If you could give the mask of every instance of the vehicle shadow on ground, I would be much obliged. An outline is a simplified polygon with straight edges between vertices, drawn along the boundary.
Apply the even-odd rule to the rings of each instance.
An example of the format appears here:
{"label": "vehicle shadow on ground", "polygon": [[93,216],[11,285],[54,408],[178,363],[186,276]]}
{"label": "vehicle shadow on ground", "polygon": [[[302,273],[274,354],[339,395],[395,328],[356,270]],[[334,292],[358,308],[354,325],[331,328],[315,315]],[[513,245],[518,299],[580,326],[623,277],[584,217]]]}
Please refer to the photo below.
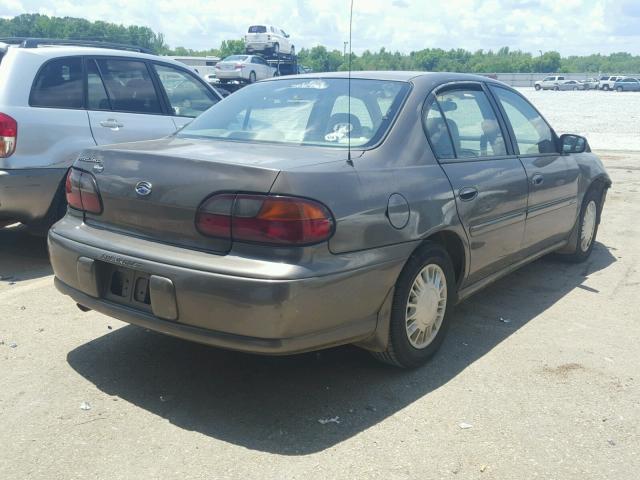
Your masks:
{"label": "vehicle shadow on ground", "polygon": [[33,236],[26,231],[25,227],[18,225],[0,229],[0,282],[17,282],[45,276],[52,274],[48,256],[46,238]]}
{"label": "vehicle shadow on ground", "polygon": [[[486,289],[458,307],[452,319],[451,329],[440,351],[427,366],[413,371],[404,371],[378,364],[365,352],[354,347],[344,347],[316,353],[285,357],[263,357],[224,351],[168,337],[131,326],[124,327],[81,346],[69,353],[67,359],[72,368],[107,394],[113,395],[166,419],[176,426],[254,450],[287,455],[305,455],[324,450],[357,434],[383,420],[446,383],[576,287],[580,287],[587,277],[615,262],[615,258],[603,244],[596,244],[589,262],[582,264],[568,264],[549,258],[539,260]],[[341,424],[320,424],[318,420],[337,416]],[[500,322],[499,317],[511,319],[509,323]]]}

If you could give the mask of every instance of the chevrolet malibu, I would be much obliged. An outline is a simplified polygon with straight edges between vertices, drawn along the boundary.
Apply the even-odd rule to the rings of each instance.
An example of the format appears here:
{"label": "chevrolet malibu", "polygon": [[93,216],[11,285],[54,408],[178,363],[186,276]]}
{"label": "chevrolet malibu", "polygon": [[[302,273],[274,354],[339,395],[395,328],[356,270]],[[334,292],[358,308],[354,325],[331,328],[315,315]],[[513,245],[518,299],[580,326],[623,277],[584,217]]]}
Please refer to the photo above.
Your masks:
{"label": "chevrolet malibu", "polygon": [[169,138],[85,150],[66,176],[67,215],[50,230],[48,240],[57,288],[85,310],[91,310],[170,335],[228,349],[265,354],[289,354],[351,343],[372,351],[380,360],[402,367],[417,367],[431,357],[442,343],[454,305],[495,280],[544,255],[556,252],[575,262],[586,260],[593,248],[610,179],[583,136],[557,134],[532,104],[512,88],[488,78],[461,74],[401,72],[359,72],[349,81],[346,74],[313,74],[269,80],[246,87],[213,107]]}

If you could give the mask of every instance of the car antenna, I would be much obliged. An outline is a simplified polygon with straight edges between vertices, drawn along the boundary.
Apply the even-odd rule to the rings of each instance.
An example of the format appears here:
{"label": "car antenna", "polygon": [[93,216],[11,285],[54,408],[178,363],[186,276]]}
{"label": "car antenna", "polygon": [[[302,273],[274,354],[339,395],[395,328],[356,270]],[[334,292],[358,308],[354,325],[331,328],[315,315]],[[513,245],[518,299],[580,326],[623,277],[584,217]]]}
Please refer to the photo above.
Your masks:
{"label": "car antenna", "polygon": [[349,128],[347,133],[348,137],[348,154],[347,163],[353,167],[353,162],[351,156],[351,131],[353,127],[351,123],[351,81],[352,59],[352,28],[353,10],[353,6],[354,0],[351,0],[350,7],[349,30],[349,48],[348,71],[348,114]]}

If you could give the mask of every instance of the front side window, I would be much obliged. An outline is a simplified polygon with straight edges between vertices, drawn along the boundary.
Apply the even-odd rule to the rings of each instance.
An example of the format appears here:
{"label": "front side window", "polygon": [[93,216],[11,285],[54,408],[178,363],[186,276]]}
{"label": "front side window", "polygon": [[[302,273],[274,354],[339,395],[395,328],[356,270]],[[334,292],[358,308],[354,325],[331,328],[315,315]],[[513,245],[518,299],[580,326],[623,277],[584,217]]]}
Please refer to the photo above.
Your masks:
{"label": "front side window", "polygon": [[34,83],[30,98],[30,105],[36,107],[45,107],[67,109],[78,109],[84,107],[84,93],[82,67],[82,59],[77,57],[62,58],[50,61],[41,69]]}
{"label": "front side window", "polygon": [[436,94],[436,99],[443,114],[453,143],[455,153],[457,158],[471,158],[491,156],[501,156],[507,154],[504,138],[495,113],[484,91],[474,89],[460,88]]}
{"label": "front side window", "polygon": [[140,61],[130,60],[98,59],[97,61],[111,104],[112,109],[116,111],[147,114],[152,113],[162,113],[160,102],[146,64]]}
{"label": "front side window", "polygon": [[555,135],[552,130],[546,122],[529,102],[515,92],[498,87],[492,87],[505,111],[507,117],[512,127],[520,154],[524,155],[531,154],[539,154],[558,153],[555,139]]}
{"label": "front side window", "polygon": [[200,82],[187,72],[169,66],[161,65],[153,65],[167,94],[168,99],[174,114],[178,116],[195,117],[209,108],[219,101]]}
{"label": "front side window", "polygon": [[[306,78],[302,79],[285,79],[255,84],[245,87],[214,106],[180,131],[179,136],[191,137],[196,136],[223,140],[256,141],[303,145],[314,145],[330,147],[346,147],[349,142],[355,147],[367,147],[373,145],[385,134],[396,115],[409,89],[409,84],[405,82],[357,79],[351,80],[351,109],[349,113],[348,90],[348,80],[343,78]],[[380,108],[381,103],[390,104],[384,115]]]}

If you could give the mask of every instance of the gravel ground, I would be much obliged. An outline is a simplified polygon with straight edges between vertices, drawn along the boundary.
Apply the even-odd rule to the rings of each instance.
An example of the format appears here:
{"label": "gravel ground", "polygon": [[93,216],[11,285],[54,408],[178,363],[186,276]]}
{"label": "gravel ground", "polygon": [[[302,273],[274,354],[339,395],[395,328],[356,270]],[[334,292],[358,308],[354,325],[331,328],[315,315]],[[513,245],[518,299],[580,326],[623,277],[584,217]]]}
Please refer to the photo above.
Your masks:
{"label": "gravel ground", "polygon": [[314,354],[280,358],[266,358],[217,350],[152,333],[91,312],[83,313],[54,290],[44,243],[13,227],[0,232],[0,411],[0,477],[4,479],[256,478],[275,479],[350,478],[412,479],[461,478],[635,479],[640,466],[639,305],[640,226],[636,222],[640,208],[634,200],[640,188],[640,155],[615,153],[603,156],[614,181],[593,255],[586,264],[570,265],[548,258],[535,262],[476,295],[456,310],[451,330],[440,353],[423,369],[406,372],[378,365],[364,352],[347,347]]}
{"label": "gravel ground", "polygon": [[520,88],[521,92],[530,99],[554,127],[558,133],[573,133],[586,136],[592,148],[598,150],[640,151],[640,92],[611,92],[588,90],[590,91],[536,91],[532,88]]}

